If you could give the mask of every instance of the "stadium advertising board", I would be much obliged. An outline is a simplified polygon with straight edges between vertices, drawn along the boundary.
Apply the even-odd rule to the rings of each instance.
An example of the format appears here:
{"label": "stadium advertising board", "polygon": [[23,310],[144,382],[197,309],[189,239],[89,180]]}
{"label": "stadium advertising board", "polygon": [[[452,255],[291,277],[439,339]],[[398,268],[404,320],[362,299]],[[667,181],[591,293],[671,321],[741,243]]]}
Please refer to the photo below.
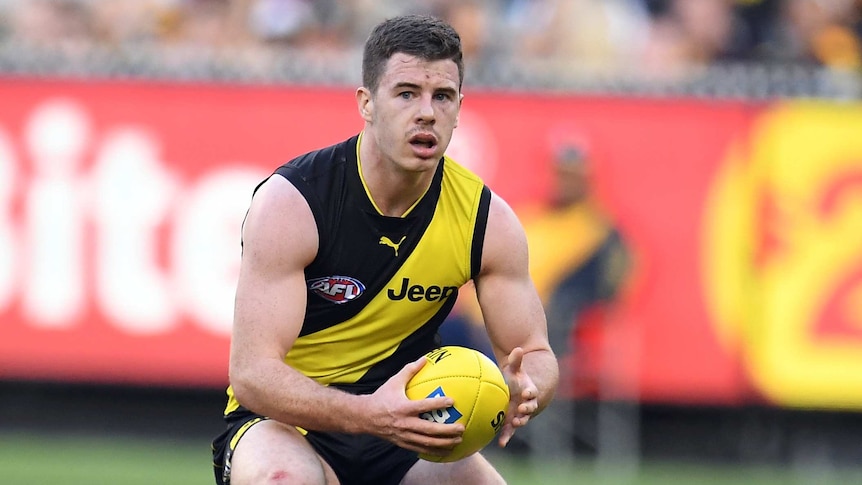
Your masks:
{"label": "stadium advertising board", "polygon": [[[652,100],[507,93],[468,92],[450,155],[474,169],[528,221],[550,194],[553,155],[562,143],[588,140],[596,192],[633,252],[634,265],[623,296],[605,324],[597,357],[604,397],[661,402],[732,404],[761,401],[783,406],[862,408],[862,210],[862,141],[862,108],[814,103],[759,104],[692,100]],[[225,385],[233,291],[240,257],[239,232],[252,188],[276,166],[296,154],[346,138],[361,128],[351,90],[128,82],[93,82],[0,79],[0,327],[0,378],[213,386]]]}

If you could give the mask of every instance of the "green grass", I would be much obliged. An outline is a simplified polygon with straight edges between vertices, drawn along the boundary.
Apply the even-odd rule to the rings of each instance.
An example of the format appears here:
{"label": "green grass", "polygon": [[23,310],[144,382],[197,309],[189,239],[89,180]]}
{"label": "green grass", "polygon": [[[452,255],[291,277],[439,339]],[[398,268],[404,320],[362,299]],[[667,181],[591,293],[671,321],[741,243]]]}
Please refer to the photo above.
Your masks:
{"label": "green grass", "polygon": [[638,464],[612,463],[600,463],[583,459],[565,463],[540,461],[532,462],[524,458],[509,457],[502,459],[492,456],[491,460],[512,485],[542,484],[555,485],[575,485],[579,484],[602,485],[845,485],[862,483],[862,469],[850,470],[794,470],[768,466],[744,466],[671,463],[642,463]]}
{"label": "green grass", "polygon": [[172,484],[195,485],[213,485],[212,469],[208,443],[177,443],[101,437],[37,436],[18,434],[0,434],[0,483],[12,485],[84,485],[167,485]]}
{"label": "green grass", "polygon": [[[0,433],[0,483],[7,485],[173,485],[213,485],[208,442],[167,442],[105,437],[54,436]],[[741,467],[645,463],[638,466],[625,466],[621,464],[603,464],[583,459],[575,459],[564,462],[534,462],[502,452],[495,452],[487,455],[512,485],[563,485],[580,484],[603,485],[719,485],[728,484],[763,485],[843,485],[862,482],[862,470],[793,470],[764,467]]]}

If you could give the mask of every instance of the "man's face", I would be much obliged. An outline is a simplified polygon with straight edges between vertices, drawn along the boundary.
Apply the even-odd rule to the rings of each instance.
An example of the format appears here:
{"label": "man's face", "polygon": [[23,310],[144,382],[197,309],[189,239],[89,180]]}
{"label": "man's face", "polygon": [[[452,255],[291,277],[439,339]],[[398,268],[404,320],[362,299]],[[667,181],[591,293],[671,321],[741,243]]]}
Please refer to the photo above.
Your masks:
{"label": "man's face", "polygon": [[577,148],[572,147],[561,152],[554,164],[556,179],[556,191],[554,195],[556,204],[566,206],[584,201],[589,192],[589,169],[587,155]]}
{"label": "man's face", "polygon": [[422,171],[433,169],[446,150],[458,121],[461,99],[459,88],[459,72],[456,64],[450,60],[429,61],[402,53],[396,53],[388,61],[376,92],[368,95],[364,107],[368,134],[374,137],[384,160],[389,161],[408,171]]}

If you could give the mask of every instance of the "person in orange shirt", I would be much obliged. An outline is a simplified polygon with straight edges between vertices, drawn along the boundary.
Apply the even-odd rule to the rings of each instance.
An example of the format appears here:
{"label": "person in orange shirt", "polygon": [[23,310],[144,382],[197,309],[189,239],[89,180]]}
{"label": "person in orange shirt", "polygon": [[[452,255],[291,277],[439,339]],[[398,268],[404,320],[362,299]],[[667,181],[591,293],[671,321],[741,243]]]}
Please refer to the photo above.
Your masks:
{"label": "person in orange shirt", "polygon": [[545,307],[548,320],[549,340],[559,358],[570,352],[571,333],[581,314],[594,304],[613,299],[623,282],[627,267],[628,255],[620,234],[590,192],[590,154],[584,145],[567,143],[556,151],[553,169],[555,177],[554,192],[549,206],[524,212],[523,218],[530,248],[530,271]]}
{"label": "person in orange shirt", "polygon": [[570,457],[575,453],[575,442],[586,441],[589,447],[589,437],[576,436],[576,407],[574,398],[597,392],[598,381],[595,366],[601,362],[584,356],[588,349],[578,346],[577,330],[584,325],[603,324],[601,308],[614,300],[624,282],[627,273],[629,256],[620,234],[591,191],[591,155],[587,142],[568,141],[555,150],[553,164],[554,185],[550,202],[520,210],[530,249],[530,271],[546,312],[550,345],[560,360],[561,382],[558,397],[546,410],[546,418],[527,434],[529,447],[540,456]]}

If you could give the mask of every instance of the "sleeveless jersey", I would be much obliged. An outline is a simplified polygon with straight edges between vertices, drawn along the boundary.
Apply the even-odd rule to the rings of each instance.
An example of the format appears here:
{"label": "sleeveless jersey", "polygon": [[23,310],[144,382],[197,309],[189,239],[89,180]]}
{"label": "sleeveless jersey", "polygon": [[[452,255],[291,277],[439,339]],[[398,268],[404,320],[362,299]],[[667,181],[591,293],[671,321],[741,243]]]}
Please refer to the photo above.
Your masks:
{"label": "sleeveless jersey", "polygon": [[[355,393],[370,393],[407,364],[440,344],[437,331],[455,303],[459,288],[478,274],[491,194],[480,178],[448,157],[441,159],[428,190],[406,214],[400,217],[385,216],[376,208],[362,179],[358,154],[361,134],[338,144],[303,155],[278,168],[274,173],[287,179],[302,193],[311,208],[319,235],[319,249],[316,257],[305,270],[307,289],[307,308],[300,334],[285,357],[286,363],[317,382]],[[229,387],[227,413],[240,407]]]}

